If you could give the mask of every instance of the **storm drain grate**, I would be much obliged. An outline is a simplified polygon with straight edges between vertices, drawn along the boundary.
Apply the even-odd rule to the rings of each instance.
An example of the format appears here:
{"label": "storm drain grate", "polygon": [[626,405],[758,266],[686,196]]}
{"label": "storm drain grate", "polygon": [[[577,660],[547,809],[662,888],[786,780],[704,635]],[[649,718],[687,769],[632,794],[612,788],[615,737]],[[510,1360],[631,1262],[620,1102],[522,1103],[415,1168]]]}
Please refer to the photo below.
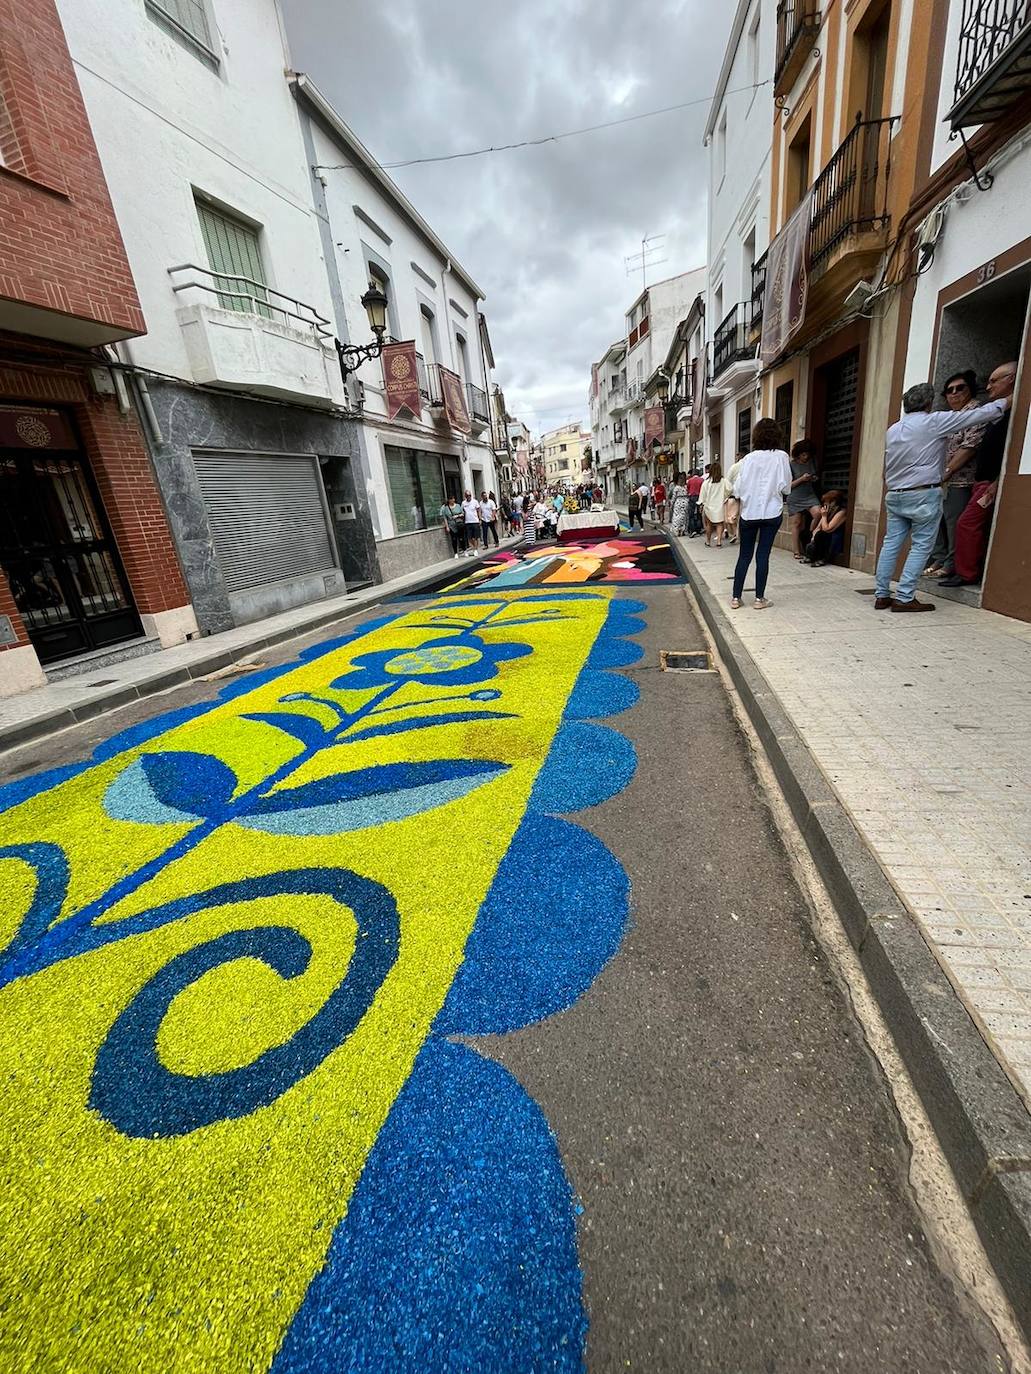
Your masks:
{"label": "storm drain grate", "polygon": [[662,650],[660,654],[660,666],[662,671],[683,672],[714,672],[714,668],[711,654],[705,651],[701,652],[685,652]]}

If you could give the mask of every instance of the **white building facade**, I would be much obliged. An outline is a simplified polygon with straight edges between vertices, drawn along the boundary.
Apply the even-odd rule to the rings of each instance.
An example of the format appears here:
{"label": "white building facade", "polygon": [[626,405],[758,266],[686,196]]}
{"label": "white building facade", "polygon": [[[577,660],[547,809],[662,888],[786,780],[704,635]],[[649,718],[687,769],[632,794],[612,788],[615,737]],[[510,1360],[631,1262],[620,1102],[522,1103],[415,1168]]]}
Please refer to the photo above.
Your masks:
{"label": "white building facade", "polygon": [[[365,362],[354,375],[354,401],[360,405],[369,469],[370,508],[381,574],[387,579],[428,565],[446,554],[446,540],[438,514],[445,495],[498,490],[489,405],[490,379],[480,323],[482,292],[307,76],[298,75],[292,80],[316,171],[316,204],[327,222],[333,251],[331,267],[346,328],[357,342],[369,336],[361,297],[372,283],[385,292],[388,300],[387,334],[395,340],[415,342],[419,364],[421,416],[404,413],[388,418],[382,361]],[[466,402],[468,433],[449,423],[443,402],[441,368],[458,375]]]}
{"label": "white building facade", "polygon": [[707,270],[701,267],[663,280],[645,288],[628,309],[625,319],[625,357],[622,370],[625,376],[625,385],[615,412],[622,420],[625,449],[624,465],[613,487],[613,496],[652,479],[659,468],[646,444],[644,411],[657,402],[649,396],[649,382],[666,358],[676,330],[705,284]]}
{"label": "white building facade", "polygon": [[762,310],[764,279],[755,269],[765,256],[770,236],[771,170],[770,132],[774,117],[773,75],[776,55],[777,0],[739,0],[705,131],[708,154],[708,237],[706,297],[708,328],[708,379],[704,401],[707,463],[719,459],[726,467],[750,447],[750,432],[757,415],[758,325]]}
{"label": "white building facade", "polygon": [[591,434],[595,476],[607,497],[616,482],[617,464],[622,464],[626,458],[625,414],[626,375],[625,371],[626,341],[621,338],[612,344],[600,360],[593,366],[589,402]]}
{"label": "white building facade", "polygon": [[335,324],[299,118],[283,73],[287,58],[275,0],[211,0],[189,8],[155,0],[60,0],[61,15],[149,331],[119,350],[122,362],[139,369],[132,375],[162,493],[201,633],[217,632],[378,577],[360,460],[359,427],[345,414],[345,396],[334,346]]}
{"label": "white building facade", "polygon": [[[480,308],[483,293],[309,82],[293,74],[278,0],[207,0],[186,6],[169,0],[59,0],[61,15],[146,320],[147,336],[118,346],[121,362],[130,367],[160,486],[201,633],[210,633],[438,562],[449,550],[438,513],[446,491],[498,490],[490,412],[489,340]],[[414,340],[425,361],[421,418],[386,420],[382,362],[369,362],[344,383],[336,344],[373,340],[361,298],[371,284],[388,284],[388,337]],[[459,375],[468,424],[458,433],[443,424],[438,364]],[[345,162],[352,170],[312,170]]]}

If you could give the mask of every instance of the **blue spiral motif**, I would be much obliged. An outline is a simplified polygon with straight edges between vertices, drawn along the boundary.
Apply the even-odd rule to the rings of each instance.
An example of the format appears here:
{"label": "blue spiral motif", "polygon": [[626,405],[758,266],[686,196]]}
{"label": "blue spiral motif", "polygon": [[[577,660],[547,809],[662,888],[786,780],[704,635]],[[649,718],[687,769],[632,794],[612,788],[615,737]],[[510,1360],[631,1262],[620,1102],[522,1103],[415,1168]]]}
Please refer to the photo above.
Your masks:
{"label": "blue spiral motif", "polygon": [[300,977],[310,965],[311,944],[293,927],[272,926],[228,932],[173,958],[140,990],[115,1021],[97,1056],[92,1077],[89,1105],[125,1136],[146,1138],[180,1136],[222,1120],[241,1118],[272,1102],[317,1068],[357,1027],[398,956],[400,919],[395,900],[383,885],[344,869],[306,869],[243,880],[184,897],[146,915],[157,925],[221,905],[286,894],[331,896],[353,912],[358,926],[355,948],[347,973],[316,1014],[285,1043],[268,1049],[249,1065],[196,1077],[170,1071],[158,1060],[157,1037],[174,998],[213,968],[244,958],[257,958],[283,978]]}

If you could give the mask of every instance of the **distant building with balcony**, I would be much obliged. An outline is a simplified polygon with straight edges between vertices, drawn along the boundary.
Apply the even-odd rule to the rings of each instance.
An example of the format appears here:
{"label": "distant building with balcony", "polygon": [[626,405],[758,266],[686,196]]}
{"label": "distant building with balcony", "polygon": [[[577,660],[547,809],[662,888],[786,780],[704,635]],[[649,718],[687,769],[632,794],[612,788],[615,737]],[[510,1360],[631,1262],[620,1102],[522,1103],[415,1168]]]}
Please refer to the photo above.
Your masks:
{"label": "distant building with balcony", "polygon": [[572,422],[541,435],[540,444],[543,453],[544,479],[547,486],[564,488],[576,485],[581,479],[582,461],[586,435],[582,437],[580,422]]}
{"label": "distant building with balcony", "polygon": [[[385,579],[422,568],[450,554],[438,511],[447,496],[468,491],[501,493],[495,446],[496,419],[491,410],[493,355],[482,309],[483,291],[344,122],[309,76],[298,73],[292,81],[315,174],[316,210],[328,226],[327,247],[335,293],[343,304],[343,324],[354,341],[370,337],[360,298],[371,283],[385,292],[388,300],[388,336],[415,343],[420,381],[419,414],[406,410],[389,416],[382,359],[365,363],[353,376],[349,403],[361,409],[363,442],[367,457],[370,506],[380,570]],[[444,375],[451,373],[465,406],[458,416],[445,404]]]}
{"label": "distant building with balcony", "polygon": [[771,166],[770,131],[774,116],[773,70],[779,34],[805,0],[739,0],[706,126],[705,140],[708,150],[708,196],[706,314],[711,364],[699,408],[704,412],[706,462],[720,459],[726,468],[741,453],[749,451],[751,430],[756,417],[758,375],[758,318],[753,299],[757,277],[761,278],[770,232]]}
{"label": "distant building with balcony", "polygon": [[649,285],[631,305],[625,317],[625,357],[622,368],[623,382],[620,404],[613,411],[621,419],[625,455],[619,481],[623,490],[650,480],[667,465],[658,459],[666,457],[660,447],[648,448],[645,435],[645,411],[656,402],[649,394],[649,381],[656,369],[665,359],[678,326],[705,285],[706,268],[700,267]]}
{"label": "distant building with balcony", "polygon": [[625,372],[626,340],[621,338],[610,346],[600,360],[592,366],[590,387],[588,399],[593,460],[596,479],[606,494],[613,490],[618,467],[624,463],[626,455],[625,434],[625,410],[626,376]]}
{"label": "distant building with balcony", "polygon": [[145,321],[55,0],[28,0],[0,10],[0,579],[0,696],[14,695],[62,675],[177,644],[198,629],[143,436],[123,374],[109,366],[118,347],[144,333]]}

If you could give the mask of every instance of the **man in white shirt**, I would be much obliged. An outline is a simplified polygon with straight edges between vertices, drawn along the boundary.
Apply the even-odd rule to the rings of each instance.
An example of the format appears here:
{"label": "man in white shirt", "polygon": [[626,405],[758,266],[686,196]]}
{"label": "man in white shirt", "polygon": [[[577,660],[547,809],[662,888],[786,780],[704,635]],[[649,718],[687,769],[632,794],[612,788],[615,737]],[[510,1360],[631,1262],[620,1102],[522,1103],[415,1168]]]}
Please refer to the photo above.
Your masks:
{"label": "man in white shirt", "polygon": [[[942,487],[948,437],[971,426],[1001,420],[1012,402],[1008,396],[972,410],[932,411],[935,393],[931,384],[922,383],[908,389],[903,398],[904,417],[888,429],[885,456],[887,527],[877,564],[875,609],[899,612],[935,611],[936,605],[915,600],[916,582],[926,564],[940,526],[943,501]],[[889,584],[907,537],[911,546],[893,598]]]}
{"label": "man in white shirt", "polygon": [[465,490],[462,505],[467,550],[465,555],[472,558],[478,555],[480,543],[481,525],[480,504],[474,498],[470,490]]}
{"label": "man in white shirt", "polygon": [[495,547],[499,544],[496,525],[497,505],[487,492],[482,492],[479,506],[483,543],[485,552],[488,547],[490,534],[493,535]]}

